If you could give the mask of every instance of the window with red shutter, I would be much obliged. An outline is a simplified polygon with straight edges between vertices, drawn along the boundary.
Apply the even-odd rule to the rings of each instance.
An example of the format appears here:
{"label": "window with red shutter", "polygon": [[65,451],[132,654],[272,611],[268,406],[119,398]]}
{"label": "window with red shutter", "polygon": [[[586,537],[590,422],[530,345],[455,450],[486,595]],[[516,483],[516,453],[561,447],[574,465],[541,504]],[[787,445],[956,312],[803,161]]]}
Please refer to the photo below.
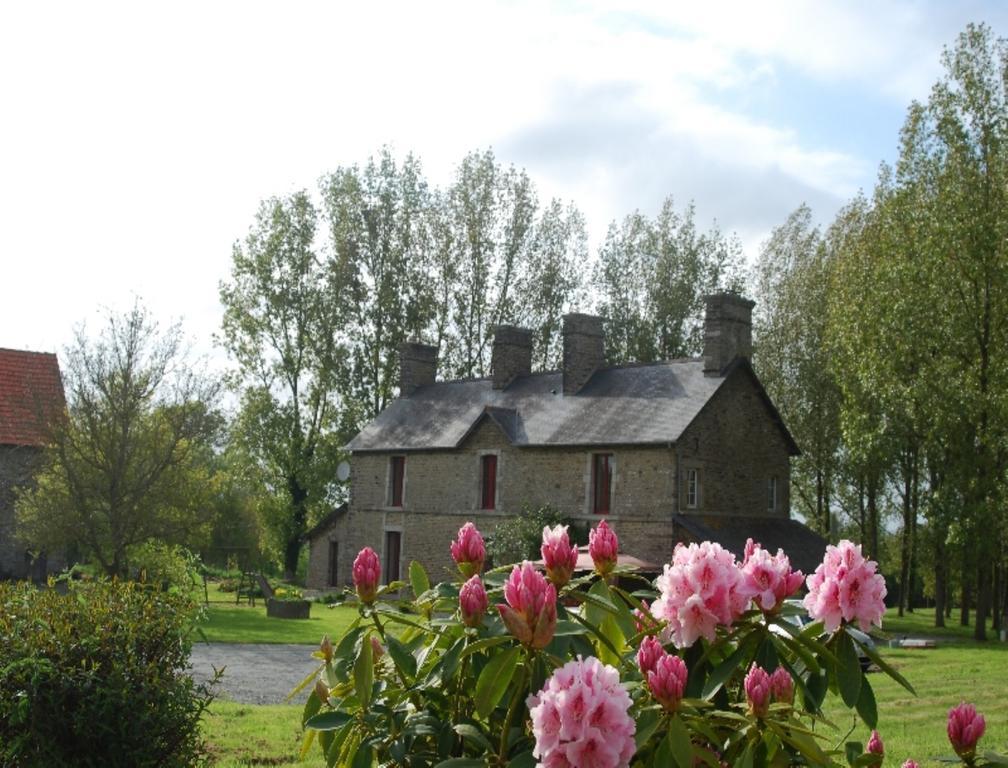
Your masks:
{"label": "window with red shutter", "polygon": [[388,498],[388,502],[391,507],[399,507],[403,506],[403,494],[405,462],[405,456],[394,456],[390,458],[390,484]]}
{"label": "window with red shutter", "polygon": [[481,457],[481,467],[482,471],[481,486],[481,509],[488,510],[495,510],[497,464],[497,455],[488,454]]}
{"label": "window with red shutter", "polygon": [[385,531],[384,583],[387,584],[399,580],[400,576],[401,542],[402,534],[398,531]]}
{"label": "window with red shutter", "polygon": [[593,454],[593,511],[597,514],[608,514],[611,510],[611,493],[613,462],[612,454]]}

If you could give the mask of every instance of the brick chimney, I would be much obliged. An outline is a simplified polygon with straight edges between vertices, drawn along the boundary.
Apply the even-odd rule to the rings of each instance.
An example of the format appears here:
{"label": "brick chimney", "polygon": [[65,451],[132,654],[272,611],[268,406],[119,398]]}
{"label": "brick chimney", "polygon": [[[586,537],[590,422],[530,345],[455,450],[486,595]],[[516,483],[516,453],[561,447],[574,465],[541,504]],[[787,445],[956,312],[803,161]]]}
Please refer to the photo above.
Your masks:
{"label": "brick chimney", "polygon": [[504,389],[517,377],[531,374],[532,336],[531,330],[510,325],[499,325],[495,328],[491,364],[493,389]]}
{"label": "brick chimney", "polygon": [[602,317],[578,313],[571,313],[563,316],[563,395],[577,394],[588,381],[596,370],[605,364],[605,356]]}
{"label": "brick chimney", "polygon": [[407,342],[400,345],[400,397],[408,396],[420,387],[433,384],[436,376],[438,347],[415,342]]}
{"label": "brick chimney", "polygon": [[704,375],[709,376],[719,376],[726,367],[738,357],[750,359],[752,354],[752,310],[755,303],[739,295],[731,293],[719,293],[705,297],[706,309],[704,341]]}

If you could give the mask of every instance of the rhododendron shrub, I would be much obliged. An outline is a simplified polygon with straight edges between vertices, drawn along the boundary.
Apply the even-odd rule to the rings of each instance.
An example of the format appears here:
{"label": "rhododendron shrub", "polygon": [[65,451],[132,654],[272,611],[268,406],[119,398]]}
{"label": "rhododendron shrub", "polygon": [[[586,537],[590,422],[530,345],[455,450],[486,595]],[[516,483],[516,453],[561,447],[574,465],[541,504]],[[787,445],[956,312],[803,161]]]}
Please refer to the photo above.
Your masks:
{"label": "rhododendron shrub", "polygon": [[[847,541],[829,549],[822,565],[808,580],[807,606],[817,622],[803,629],[787,620],[803,610],[792,599],[802,580],[782,551],[773,556],[751,541],[742,561],[714,542],[677,545],[654,584],[619,564],[617,531],[602,522],[590,535],[594,571],[575,572],[576,553],[562,528],[544,529],[541,564],[526,562],[483,572],[483,537],[472,523],[464,525],[450,551],[460,570],[453,581],[432,585],[419,563],[410,565],[408,583],[377,584],[378,556],[366,549],[344,599],[356,601],[360,614],[341,638],[325,639],[317,653],[320,668],[300,686],[310,690],[303,714],[307,749],[316,741],[329,765],[446,768],[568,766],[583,768],[642,768],[646,766],[743,765],[865,765],[878,758],[878,736],[867,750],[856,742],[836,747],[837,732],[821,720],[822,701],[833,690],[871,730],[879,725],[873,692],[861,666],[849,625],[879,624],[884,590],[874,564]],[[978,727],[965,715],[948,726],[964,754]],[[909,684],[869,647],[874,664],[911,690]]]}

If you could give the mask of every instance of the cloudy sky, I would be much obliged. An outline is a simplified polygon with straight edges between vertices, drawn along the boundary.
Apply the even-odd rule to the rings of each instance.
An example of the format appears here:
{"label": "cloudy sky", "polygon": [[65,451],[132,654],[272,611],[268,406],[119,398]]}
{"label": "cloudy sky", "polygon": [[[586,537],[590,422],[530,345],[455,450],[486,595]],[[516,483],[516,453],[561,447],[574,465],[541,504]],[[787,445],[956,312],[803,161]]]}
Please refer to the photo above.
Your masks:
{"label": "cloudy sky", "polygon": [[126,309],[139,296],[161,320],[180,319],[199,350],[209,353],[219,321],[218,282],[228,274],[232,243],[247,231],[260,199],[307,187],[338,166],[363,161],[383,144],[418,154],[431,181],[444,184],[465,152],[492,146],[499,160],[526,168],[543,197],[573,198],[588,218],[592,242],[598,242],[610,221],[638,208],[652,214],[666,195],[696,203],[699,223],[738,233],[751,259],[765,235],[803,201],[825,222],[859,188],[870,189],[880,160],[893,160],[900,125],[910,100],[924,99],[940,72],[939,53],[969,21],[987,21],[997,34],[1008,35],[1008,5],[989,3],[776,2],[772,3],[366,3],[277,2],[57,3],[35,1],[0,4],[0,347],[60,351],[81,321],[97,327],[103,311]]}

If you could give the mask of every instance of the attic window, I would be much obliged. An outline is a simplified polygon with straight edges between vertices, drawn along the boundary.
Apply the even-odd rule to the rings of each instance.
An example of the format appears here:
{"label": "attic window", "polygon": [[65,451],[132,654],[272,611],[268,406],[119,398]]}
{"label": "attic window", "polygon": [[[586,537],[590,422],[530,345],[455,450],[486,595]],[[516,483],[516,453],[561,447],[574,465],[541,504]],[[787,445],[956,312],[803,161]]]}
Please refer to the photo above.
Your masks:
{"label": "attic window", "polygon": [[388,504],[392,507],[403,507],[404,476],[405,472],[405,456],[391,456],[390,461],[389,473]]}
{"label": "attic window", "polygon": [[614,463],[612,454],[593,454],[593,510],[595,514],[609,514],[611,510],[612,475]]}
{"label": "attic window", "polygon": [[495,510],[496,490],[497,464],[497,456],[493,454],[486,454],[481,457],[481,509],[486,510]]}
{"label": "attic window", "polygon": [[699,469],[692,468],[687,470],[686,475],[686,504],[687,508],[697,508],[699,499],[699,488],[700,484],[699,475]]}

